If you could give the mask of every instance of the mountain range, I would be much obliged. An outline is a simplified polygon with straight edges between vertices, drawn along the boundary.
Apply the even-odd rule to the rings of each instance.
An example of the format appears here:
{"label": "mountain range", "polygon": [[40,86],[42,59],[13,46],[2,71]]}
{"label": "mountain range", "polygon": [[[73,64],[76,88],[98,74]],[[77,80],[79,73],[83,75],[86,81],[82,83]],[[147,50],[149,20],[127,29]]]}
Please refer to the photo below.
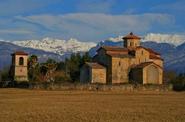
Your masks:
{"label": "mountain range", "polygon": [[[49,38],[45,38],[41,40],[36,40],[14,41],[5,41],[1,40],[0,43],[0,53],[1,51],[0,60],[0,69],[1,69],[10,65],[11,61],[11,53],[12,53],[17,50],[23,50],[31,55],[32,54],[34,54],[38,56],[40,62],[42,62],[48,59],[48,58],[52,58],[58,61],[63,60],[67,57],[68,57],[73,53],[78,53],[76,52],[83,53],[89,51],[89,52],[91,56],[95,55],[96,51],[99,47],[104,45],[111,46],[121,46],[123,45],[122,36],[120,36],[116,38],[110,38],[106,40],[102,41],[98,43],[88,42],[81,42],[76,39],[64,40]],[[181,72],[185,72],[185,37],[181,35],[156,34],[150,33],[143,37],[141,41],[142,41],[141,45],[152,49],[160,53],[165,62],[164,61],[165,70],[171,70],[175,71],[179,73]]]}

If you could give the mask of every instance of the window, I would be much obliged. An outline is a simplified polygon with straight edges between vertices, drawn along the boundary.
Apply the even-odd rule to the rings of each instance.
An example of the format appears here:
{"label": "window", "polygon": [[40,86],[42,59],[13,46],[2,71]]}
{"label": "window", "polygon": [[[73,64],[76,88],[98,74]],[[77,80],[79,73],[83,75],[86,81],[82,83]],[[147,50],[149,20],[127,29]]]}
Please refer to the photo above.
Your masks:
{"label": "window", "polygon": [[128,43],[128,46],[130,46],[130,42],[126,42]]}
{"label": "window", "polygon": [[142,56],[143,54],[143,49],[141,52]]}
{"label": "window", "polygon": [[121,66],[121,62],[119,60],[119,66]]}
{"label": "window", "polygon": [[131,41],[130,46],[134,46],[134,43],[132,42]]}
{"label": "window", "polygon": [[20,57],[19,60],[19,65],[23,65],[24,64],[24,60],[23,57]]}

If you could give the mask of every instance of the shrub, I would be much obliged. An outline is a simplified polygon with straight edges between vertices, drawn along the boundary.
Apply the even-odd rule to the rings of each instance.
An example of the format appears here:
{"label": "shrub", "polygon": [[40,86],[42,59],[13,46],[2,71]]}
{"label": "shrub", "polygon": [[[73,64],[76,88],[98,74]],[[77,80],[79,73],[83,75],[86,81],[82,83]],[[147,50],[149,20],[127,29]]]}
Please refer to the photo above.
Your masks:
{"label": "shrub", "polygon": [[172,80],[173,88],[175,91],[185,91],[185,74],[180,74],[180,75],[176,77],[176,78]]}

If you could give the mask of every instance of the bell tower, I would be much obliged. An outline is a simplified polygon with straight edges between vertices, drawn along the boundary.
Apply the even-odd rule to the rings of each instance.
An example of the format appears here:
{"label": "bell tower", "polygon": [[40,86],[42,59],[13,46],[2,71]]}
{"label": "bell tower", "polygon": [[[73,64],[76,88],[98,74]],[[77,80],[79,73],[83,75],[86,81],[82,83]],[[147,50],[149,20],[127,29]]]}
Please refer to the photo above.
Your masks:
{"label": "bell tower", "polygon": [[135,35],[131,32],[129,34],[123,37],[124,43],[124,47],[127,48],[137,48],[135,47],[140,46],[140,40],[141,38],[140,37]]}
{"label": "bell tower", "polygon": [[28,54],[22,51],[18,51],[12,54],[12,60],[11,71],[11,75],[14,81],[20,82],[24,81],[28,81],[28,73],[27,66]]}

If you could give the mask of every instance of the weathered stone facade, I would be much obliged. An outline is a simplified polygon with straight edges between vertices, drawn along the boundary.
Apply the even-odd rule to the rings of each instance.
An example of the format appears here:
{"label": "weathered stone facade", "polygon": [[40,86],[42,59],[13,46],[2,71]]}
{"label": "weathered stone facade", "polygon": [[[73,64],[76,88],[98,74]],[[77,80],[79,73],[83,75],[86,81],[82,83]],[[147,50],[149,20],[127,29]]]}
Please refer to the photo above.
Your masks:
{"label": "weathered stone facade", "polygon": [[[163,74],[163,60],[159,54],[151,49],[140,46],[140,40],[141,38],[137,36],[132,33],[130,33],[130,34],[124,37],[123,36],[124,42],[124,47],[119,47],[105,46],[101,47],[97,50],[97,54],[93,57],[93,62],[104,67],[104,70],[95,70],[99,73],[93,73],[92,67],[84,65],[81,70],[81,81],[85,82],[84,81],[92,83],[100,83],[113,84],[124,83],[128,83],[131,81],[137,82],[143,84],[162,84],[163,78],[162,80]],[[99,77],[103,75],[101,74],[105,74],[106,78],[103,78],[107,80],[103,82],[101,81]]]}
{"label": "weathered stone facade", "polygon": [[11,79],[18,82],[27,81],[28,81],[28,71],[27,67],[28,61],[27,63],[28,59],[28,54],[24,52],[20,51],[18,52],[16,52],[12,54],[12,60],[11,71],[11,75],[13,79]]}
{"label": "weathered stone facade", "polygon": [[99,64],[95,63],[87,63],[82,67],[81,72],[81,74],[80,78],[81,82],[86,83],[86,82],[89,83],[89,82],[92,83],[98,83],[105,84],[106,82],[106,68]]}

